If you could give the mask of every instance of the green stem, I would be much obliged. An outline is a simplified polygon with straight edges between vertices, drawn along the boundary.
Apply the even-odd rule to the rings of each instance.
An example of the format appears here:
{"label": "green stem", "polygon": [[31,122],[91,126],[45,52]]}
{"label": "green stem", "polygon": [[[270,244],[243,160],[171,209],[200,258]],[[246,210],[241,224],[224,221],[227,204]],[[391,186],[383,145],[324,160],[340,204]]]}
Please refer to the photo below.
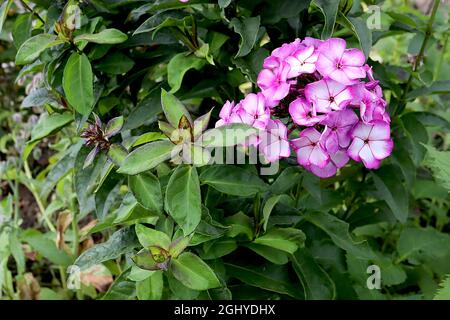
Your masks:
{"label": "green stem", "polygon": [[78,257],[79,245],[79,233],[77,219],[77,215],[76,206],[74,202],[75,198],[71,198],[73,199],[70,199],[70,205],[73,216],[72,219],[73,239],[73,253],[74,257]]}
{"label": "green stem", "polygon": [[413,78],[413,74],[417,71],[417,69],[420,65],[424,56],[425,50],[432,32],[433,25],[439,4],[440,0],[434,0],[431,14],[425,31],[425,35],[419,52],[414,61],[412,67],[412,71],[409,76],[404,90],[400,100],[400,105],[402,108],[401,110],[397,110],[397,106],[393,113],[401,112],[406,104],[406,97],[410,89],[412,82]]}
{"label": "green stem", "polygon": [[63,266],[59,266],[60,276],[61,284],[63,289],[66,290],[67,290],[66,272],[64,267]]}
{"label": "green stem", "polygon": [[30,12],[33,14],[45,25],[45,22],[41,16],[36,12],[26,3],[24,2],[26,1],[20,0],[21,4]]}
{"label": "green stem", "polygon": [[444,37],[444,41],[442,49],[442,54],[441,54],[438,62],[436,68],[434,75],[434,79],[435,81],[439,78],[441,70],[442,70],[442,65],[444,60],[444,56],[446,53],[446,49],[448,41],[448,33],[446,33]]}
{"label": "green stem", "polygon": [[26,176],[30,181],[29,186],[30,191],[34,197],[40,211],[41,215],[44,219],[48,227],[52,232],[56,232],[56,229],[52,223],[49,218],[45,213],[45,207],[32,181],[33,179],[29,166],[27,161],[24,161],[24,168]]}

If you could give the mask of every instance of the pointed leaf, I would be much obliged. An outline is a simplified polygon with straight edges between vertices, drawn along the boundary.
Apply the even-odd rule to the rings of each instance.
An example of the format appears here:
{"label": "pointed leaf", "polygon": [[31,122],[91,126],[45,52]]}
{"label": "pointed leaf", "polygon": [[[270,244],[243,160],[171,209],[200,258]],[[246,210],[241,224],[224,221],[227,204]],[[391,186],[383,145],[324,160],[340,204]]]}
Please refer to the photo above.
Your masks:
{"label": "pointed leaf", "polygon": [[165,198],[165,204],[166,208],[172,217],[182,229],[185,236],[193,232],[201,220],[201,199],[200,186],[196,168],[191,166],[183,165],[177,167],[169,180],[167,187]]}
{"label": "pointed leaf", "polygon": [[191,289],[196,290],[205,290],[220,287],[220,283],[217,277],[211,268],[197,256],[189,252],[184,252],[176,259],[172,259],[170,271],[171,270],[175,278],[179,280],[182,284]]}

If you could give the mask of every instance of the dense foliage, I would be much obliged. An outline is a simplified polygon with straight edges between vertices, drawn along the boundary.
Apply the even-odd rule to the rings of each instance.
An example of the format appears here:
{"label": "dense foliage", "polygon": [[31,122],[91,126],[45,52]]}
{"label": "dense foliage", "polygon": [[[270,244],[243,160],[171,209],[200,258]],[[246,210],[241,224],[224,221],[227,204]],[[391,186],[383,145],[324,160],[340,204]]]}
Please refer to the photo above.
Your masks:
{"label": "dense foliage", "polygon": [[[189,0],[83,0],[2,0],[0,7],[0,189],[0,299],[372,299],[450,299],[450,195],[449,107],[450,69],[448,6],[438,0],[421,2],[408,1],[308,0]],[[338,84],[350,92],[344,105],[364,105],[355,113],[330,99],[325,111],[311,115],[309,108],[318,104],[319,88]],[[266,58],[278,54],[274,49],[294,42],[299,63],[283,83],[273,77],[280,69]],[[260,104],[274,109],[263,109],[264,128],[282,128],[286,148],[265,153],[268,143],[257,136]],[[384,149],[389,151],[364,156],[353,144],[372,139],[357,132],[382,125]],[[331,57],[346,47],[349,56],[341,74],[315,53],[318,41],[333,39],[327,54]],[[323,122],[328,113],[339,118],[345,112],[352,112],[348,142],[343,143],[334,132],[318,133],[336,119]],[[302,159],[303,138],[307,137],[315,149],[319,134],[336,140],[324,145],[326,162]],[[376,97],[378,105],[372,109],[354,94],[355,82],[367,78],[364,89]],[[232,159],[248,160],[213,164],[208,161],[227,149],[233,151]],[[251,146],[259,144],[266,157],[249,162]],[[344,148],[353,161],[338,165],[333,156]],[[271,162],[278,164],[280,169],[266,174]],[[234,111],[242,121],[228,121]],[[302,68],[310,61],[318,71]]]}

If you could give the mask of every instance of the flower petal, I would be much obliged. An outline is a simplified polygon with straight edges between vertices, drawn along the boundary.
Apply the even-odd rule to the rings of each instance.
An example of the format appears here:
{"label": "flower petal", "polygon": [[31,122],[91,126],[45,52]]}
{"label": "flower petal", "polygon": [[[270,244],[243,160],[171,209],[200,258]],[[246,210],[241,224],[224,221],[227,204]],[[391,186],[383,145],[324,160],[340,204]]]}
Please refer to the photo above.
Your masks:
{"label": "flower petal", "polygon": [[359,153],[359,156],[361,159],[366,168],[371,169],[375,169],[379,167],[380,165],[380,161],[374,157],[374,156],[368,144],[364,144],[362,148]]}
{"label": "flower petal", "polygon": [[357,137],[355,137],[349,147],[347,151],[349,157],[356,161],[361,161],[359,154],[364,145],[364,141],[361,139]]}
{"label": "flower petal", "polygon": [[393,141],[391,140],[379,140],[377,141],[369,141],[369,145],[374,157],[379,160],[381,160],[387,157],[392,153],[393,145]]}

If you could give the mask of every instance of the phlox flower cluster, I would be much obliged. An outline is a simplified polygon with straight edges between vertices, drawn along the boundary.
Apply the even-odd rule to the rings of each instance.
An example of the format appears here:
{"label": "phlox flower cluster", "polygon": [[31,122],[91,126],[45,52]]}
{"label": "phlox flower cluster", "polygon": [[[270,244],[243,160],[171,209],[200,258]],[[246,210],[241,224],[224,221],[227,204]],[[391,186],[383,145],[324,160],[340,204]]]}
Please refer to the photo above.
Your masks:
{"label": "phlox flower cluster", "polygon": [[276,49],[264,61],[263,68],[258,77],[257,83],[261,91],[257,93],[251,93],[238,103],[227,101],[220,111],[220,120],[216,123],[216,127],[232,123],[244,123],[260,129],[260,134],[250,139],[249,144],[257,147],[267,160],[271,162],[290,156],[292,151],[296,154],[298,164],[320,177],[325,178],[335,175],[338,169],[346,165],[350,159],[361,162],[369,169],[379,168],[381,160],[389,156],[393,148],[393,142],[390,136],[390,119],[379,83],[374,79],[371,67],[365,63],[365,57],[361,50],[347,47],[345,39],[331,38],[325,41],[307,37],[302,41],[298,39],[291,43],[287,43]]}

